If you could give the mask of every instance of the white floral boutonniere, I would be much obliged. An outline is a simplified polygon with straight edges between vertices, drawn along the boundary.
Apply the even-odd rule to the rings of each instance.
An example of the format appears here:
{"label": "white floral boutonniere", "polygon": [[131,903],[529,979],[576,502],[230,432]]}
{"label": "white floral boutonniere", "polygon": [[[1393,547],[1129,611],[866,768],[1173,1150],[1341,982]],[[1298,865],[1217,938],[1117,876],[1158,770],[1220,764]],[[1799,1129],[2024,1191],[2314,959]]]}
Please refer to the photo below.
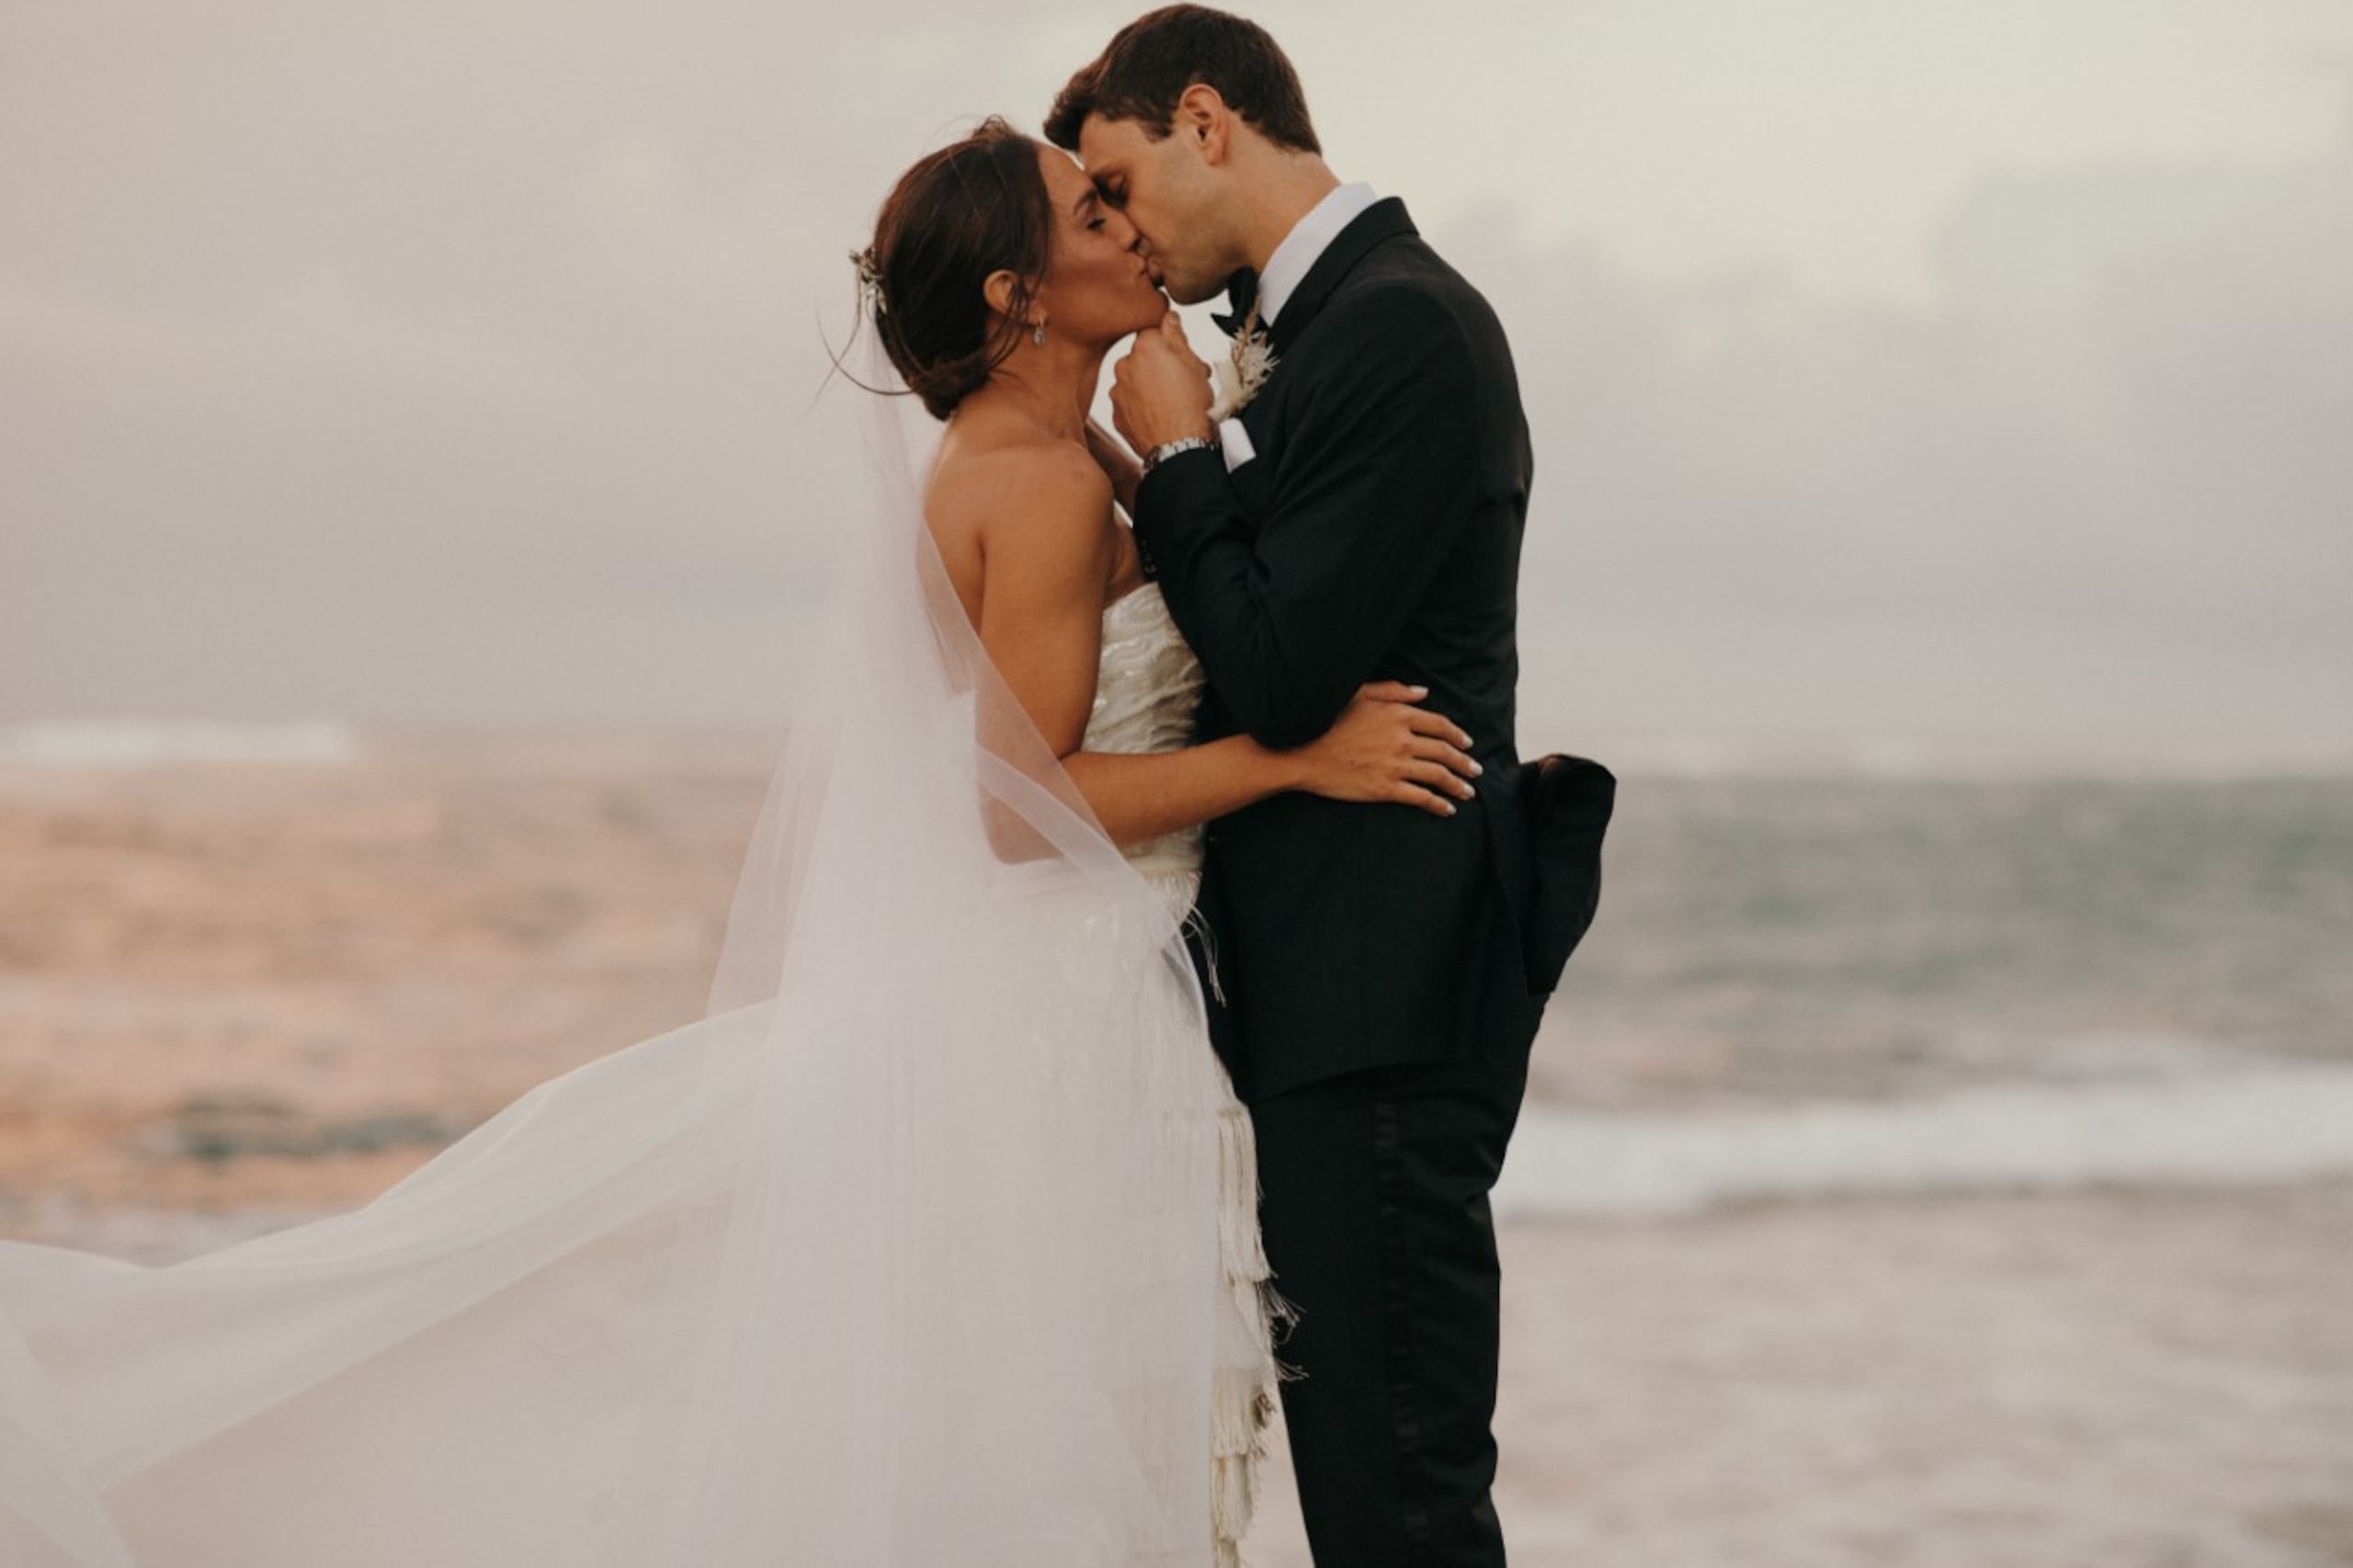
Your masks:
{"label": "white floral boutonniere", "polygon": [[1259,321],[1257,301],[1254,300],[1239,331],[1234,335],[1228,359],[1216,367],[1217,400],[1210,414],[1214,422],[1233,417],[1255,398],[1277,365],[1270,336]]}

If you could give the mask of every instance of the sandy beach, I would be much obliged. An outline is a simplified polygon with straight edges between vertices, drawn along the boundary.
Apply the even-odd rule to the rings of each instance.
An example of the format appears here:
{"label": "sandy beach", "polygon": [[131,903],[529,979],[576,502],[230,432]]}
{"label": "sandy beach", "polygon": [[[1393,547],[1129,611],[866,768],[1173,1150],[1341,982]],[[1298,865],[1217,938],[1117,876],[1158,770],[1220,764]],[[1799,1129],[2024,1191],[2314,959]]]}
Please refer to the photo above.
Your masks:
{"label": "sandy beach", "polygon": [[[1779,1206],[1658,1223],[1520,1225],[1505,1231],[1506,1321],[1497,1502],[1515,1561],[1544,1568],[2319,1568],[2353,1559],[2353,1182],[2224,1194],[2131,1194]],[[1260,1568],[1309,1568],[1279,1474],[1256,1540]]]}
{"label": "sandy beach", "polygon": [[[1508,1219],[1504,1231],[1507,1317],[1498,1497],[1516,1562],[1543,1567],[2017,1565],[2022,1568],[2310,1568],[2353,1563],[2353,1177],[2218,1185],[2071,1185],[1775,1201],[1713,1200],[1688,1212]],[[162,1260],[367,1199],[531,1084],[696,1015],[772,747],[744,739],[372,735],[354,758],[317,765],[0,766],[0,1233]],[[1829,1068],[1749,1056],[1711,1077],[1722,1039],[1634,1047],[1606,1030],[1540,1075],[1539,1104],[1589,1112],[1738,1097],[1740,1082],[1814,1084]],[[1279,1465],[1250,1553],[1258,1568],[1307,1568]],[[1638,1009],[1602,978],[1600,1017]]]}

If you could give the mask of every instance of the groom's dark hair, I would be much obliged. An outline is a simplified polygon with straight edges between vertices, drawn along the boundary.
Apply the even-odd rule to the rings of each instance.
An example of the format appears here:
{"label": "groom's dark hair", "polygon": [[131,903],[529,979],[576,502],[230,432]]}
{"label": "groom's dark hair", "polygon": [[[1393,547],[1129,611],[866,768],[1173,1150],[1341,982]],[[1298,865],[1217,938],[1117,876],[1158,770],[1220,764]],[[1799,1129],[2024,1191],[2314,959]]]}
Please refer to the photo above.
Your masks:
{"label": "groom's dark hair", "polygon": [[1294,151],[1321,153],[1298,74],[1267,30],[1245,18],[1197,5],[1180,4],[1153,11],[1122,28],[1096,60],[1074,74],[1055,100],[1043,127],[1048,140],[1066,150],[1076,151],[1081,129],[1089,114],[1140,121],[1154,141],[1168,137],[1182,94],[1197,82],[1213,87],[1232,109],[1268,140]]}

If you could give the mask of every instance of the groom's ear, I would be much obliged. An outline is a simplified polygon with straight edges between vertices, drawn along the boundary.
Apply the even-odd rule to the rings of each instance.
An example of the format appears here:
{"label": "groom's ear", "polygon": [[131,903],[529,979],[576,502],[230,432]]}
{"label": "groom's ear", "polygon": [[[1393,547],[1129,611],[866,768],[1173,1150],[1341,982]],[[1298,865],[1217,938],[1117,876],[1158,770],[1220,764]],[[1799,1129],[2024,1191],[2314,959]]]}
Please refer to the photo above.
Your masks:
{"label": "groom's ear", "polygon": [[1196,83],[1188,86],[1177,101],[1171,133],[1195,144],[1208,164],[1222,165],[1228,155],[1234,116],[1216,88],[1205,83]]}

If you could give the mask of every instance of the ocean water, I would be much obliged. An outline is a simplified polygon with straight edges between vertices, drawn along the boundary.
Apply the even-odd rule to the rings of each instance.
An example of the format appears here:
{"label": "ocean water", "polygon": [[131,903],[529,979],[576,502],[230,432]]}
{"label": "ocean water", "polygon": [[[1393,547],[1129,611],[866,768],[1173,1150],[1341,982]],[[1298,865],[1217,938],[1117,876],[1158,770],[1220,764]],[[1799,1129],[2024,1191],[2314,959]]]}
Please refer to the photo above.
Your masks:
{"label": "ocean water", "polygon": [[1534,1064],[1535,1088],[1500,1201],[1530,1213],[1650,1213],[1752,1199],[2111,1185],[2215,1184],[2353,1173],[2353,778],[1985,780],[1633,777],[1624,780],[1605,859],[1603,910],[1549,1011]]}
{"label": "ocean water", "polygon": [[2197,1070],[2224,1061],[2353,1062],[2353,778],[2200,781],[2033,780],[1942,784],[1904,779],[1626,779],[1605,855],[1603,908],[1549,1012],[1540,1062],[1556,1086],[1598,1101],[1658,1093],[1742,1101],[1813,1094],[1893,1095],[2011,1077],[2045,1081]]}

